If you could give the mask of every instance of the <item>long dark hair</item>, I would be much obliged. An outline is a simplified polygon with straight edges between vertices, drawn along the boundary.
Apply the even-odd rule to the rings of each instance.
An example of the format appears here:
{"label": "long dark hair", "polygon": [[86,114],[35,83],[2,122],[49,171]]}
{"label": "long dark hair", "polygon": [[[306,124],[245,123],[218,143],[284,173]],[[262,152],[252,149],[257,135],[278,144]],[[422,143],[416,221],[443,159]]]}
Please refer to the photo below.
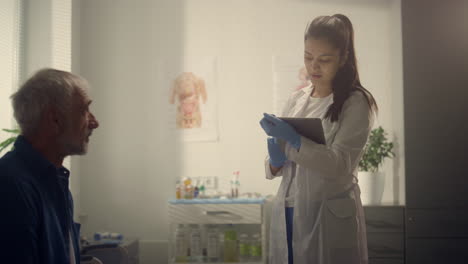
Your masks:
{"label": "long dark hair", "polygon": [[332,16],[320,16],[314,19],[307,27],[304,37],[304,41],[310,38],[321,39],[325,39],[334,46],[340,50],[340,56],[346,56],[346,60],[337,73],[332,83],[333,101],[326,113],[325,118],[329,118],[333,122],[337,121],[341,112],[344,103],[349,97],[353,91],[359,91],[363,93],[372,111],[377,112],[378,108],[375,100],[370,92],[361,85],[358,72],[354,46],[354,33],[351,21],[344,15],[340,14],[336,14]]}

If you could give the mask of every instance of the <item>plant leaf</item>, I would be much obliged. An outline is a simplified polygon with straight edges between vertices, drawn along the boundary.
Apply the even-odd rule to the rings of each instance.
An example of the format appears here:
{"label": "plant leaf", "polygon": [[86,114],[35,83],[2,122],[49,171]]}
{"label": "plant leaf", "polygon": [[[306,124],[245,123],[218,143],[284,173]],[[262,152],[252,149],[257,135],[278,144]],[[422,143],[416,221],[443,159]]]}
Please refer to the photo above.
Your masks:
{"label": "plant leaf", "polygon": [[391,158],[396,155],[392,152],[393,147],[393,143],[388,141],[386,136],[387,134],[381,126],[377,128],[372,130],[369,137],[364,149],[364,153],[362,158],[359,163],[359,169],[362,171],[370,171],[374,172],[378,171],[379,166],[382,164],[385,158]]}
{"label": "plant leaf", "polygon": [[16,137],[11,137],[0,143],[0,153],[7,148],[12,144],[15,142],[17,137],[15,136]]}
{"label": "plant leaf", "polygon": [[10,133],[19,134],[20,132],[20,130],[18,129],[1,129],[4,131]]}

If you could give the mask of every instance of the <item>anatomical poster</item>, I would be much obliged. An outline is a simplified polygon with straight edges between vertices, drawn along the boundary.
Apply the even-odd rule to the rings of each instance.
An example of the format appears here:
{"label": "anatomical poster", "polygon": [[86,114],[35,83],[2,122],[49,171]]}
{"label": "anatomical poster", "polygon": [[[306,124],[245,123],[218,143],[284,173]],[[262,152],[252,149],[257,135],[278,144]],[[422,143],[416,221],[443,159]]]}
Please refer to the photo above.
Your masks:
{"label": "anatomical poster", "polygon": [[168,126],[172,134],[176,134],[183,141],[218,141],[217,102],[216,57],[205,57],[203,58],[186,58],[176,63],[174,61],[166,60],[160,64],[158,75],[162,78],[161,84],[165,90],[163,94],[168,104],[167,114]]}
{"label": "anatomical poster", "polygon": [[281,115],[281,112],[285,104],[291,93],[310,85],[310,81],[303,63],[303,58],[291,55],[281,55],[279,56],[273,56],[272,60],[273,68],[272,66],[273,74],[273,112],[277,115]]}

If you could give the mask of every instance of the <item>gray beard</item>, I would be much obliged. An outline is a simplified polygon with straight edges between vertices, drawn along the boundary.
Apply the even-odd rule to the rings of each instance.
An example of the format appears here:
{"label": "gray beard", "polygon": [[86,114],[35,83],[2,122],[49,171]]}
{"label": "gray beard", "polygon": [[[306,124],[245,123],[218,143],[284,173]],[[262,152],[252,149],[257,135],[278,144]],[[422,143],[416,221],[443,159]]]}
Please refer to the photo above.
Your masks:
{"label": "gray beard", "polygon": [[78,155],[83,155],[87,153],[87,144],[85,143],[80,144],[72,143],[64,137],[62,137],[60,141],[59,141],[62,148],[62,150],[65,156]]}

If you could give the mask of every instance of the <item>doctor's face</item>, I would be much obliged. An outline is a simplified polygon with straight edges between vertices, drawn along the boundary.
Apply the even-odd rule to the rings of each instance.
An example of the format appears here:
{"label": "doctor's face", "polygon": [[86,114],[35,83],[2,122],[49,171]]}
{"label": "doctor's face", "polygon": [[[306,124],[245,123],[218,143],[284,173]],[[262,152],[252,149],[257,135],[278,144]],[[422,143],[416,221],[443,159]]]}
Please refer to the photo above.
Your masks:
{"label": "doctor's face", "polygon": [[323,38],[315,39],[317,38],[309,38],[305,41],[304,56],[304,62],[308,75],[310,79],[314,85],[330,85],[334,78],[337,72],[342,65],[342,59],[340,55],[340,50],[331,45],[330,42]]}

